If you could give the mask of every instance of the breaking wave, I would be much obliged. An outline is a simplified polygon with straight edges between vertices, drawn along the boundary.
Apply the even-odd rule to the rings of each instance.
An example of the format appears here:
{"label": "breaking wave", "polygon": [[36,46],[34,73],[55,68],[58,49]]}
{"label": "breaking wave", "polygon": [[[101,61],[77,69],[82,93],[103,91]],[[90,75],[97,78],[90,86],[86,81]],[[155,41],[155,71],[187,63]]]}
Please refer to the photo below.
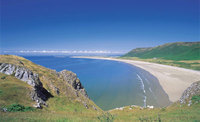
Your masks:
{"label": "breaking wave", "polygon": [[146,98],[146,93],[144,85],[144,83],[141,77],[137,74],[137,76],[141,83],[141,87],[143,91],[144,95],[144,101],[143,99],[144,105],[145,108],[146,106],[146,102],[147,96]]}

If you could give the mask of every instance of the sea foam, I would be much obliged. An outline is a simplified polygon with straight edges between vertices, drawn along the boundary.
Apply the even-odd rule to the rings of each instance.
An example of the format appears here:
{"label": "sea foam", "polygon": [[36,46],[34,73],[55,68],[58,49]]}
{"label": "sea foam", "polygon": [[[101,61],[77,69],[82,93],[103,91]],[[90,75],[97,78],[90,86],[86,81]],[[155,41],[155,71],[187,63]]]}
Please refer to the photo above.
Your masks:
{"label": "sea foam", "polygon": [[144,83],[141,77],[137,74],[137,76],[141,83],[141,87],[143,91],[144,95],[144,101],[143,99],[144,105],[145,108],[146,106],[146,102],[147,96],[146,98],[146,93],[144,85]]}

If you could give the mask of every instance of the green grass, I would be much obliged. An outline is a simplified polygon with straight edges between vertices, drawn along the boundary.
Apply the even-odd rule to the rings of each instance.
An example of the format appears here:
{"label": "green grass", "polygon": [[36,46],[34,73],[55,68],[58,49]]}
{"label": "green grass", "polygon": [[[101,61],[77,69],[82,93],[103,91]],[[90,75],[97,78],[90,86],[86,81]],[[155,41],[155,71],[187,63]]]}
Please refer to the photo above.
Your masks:
{"label": "green grass", "polygon": [[191,100],[194,102],[192,103],[200,102],[200,95],[196,95],[191,97],[193,98]]}
{"label": "green grass", "polygon": [[199,107],[200,109],[200,104],[193,104],[193,105],[189,107],[186,105],[181,105],[176,103],[166,108],[157,108],[151,109],[145,108],[147,109],[141,109],[136,107],[132,107],[132,109],[128,109],[131,107],[127,106],[122,110],[112,110],[110,111],[97,114],[93,113],[81,112],[73,111],[75,112],[63,111],[53,111],[39,110],[32,112],[10,112],[4,113],[6,112],[0,112],[0,121],[7,121],[5,122],[12,121],[18,122],[25,121],[37,121],[41,122],[54,121],[60,121],[65,122],[70,121],[89,121],[94,122],[92,121],[107,122],[117,121],[115,122],[122,121],[120,122],[129,121],[155,121],[174,122],[191,122],[200,121],[200,112]]}
{"label": "green grass", "polygon": [[187,69],[200,70],[200,60],[183,60],[177,61],[173,60],[157,59],[144,59],[136,57],[118,57],[122,59],[135,60],[149,62],[161,64],[173,66],[185,68]]}
{"label": "green grass", "polygon": [[[24,82],[19,80],[12,76],[10,76],[0,73],[0,78],[1,76],[0,83],[0,106],[6,105],[10,105],[15,103],[18,104],[18,103],[26,106],[32,106],[33,102],[34,103],[31,99],[28,93],[29,93],[31,88],[28,84]],[[4,77],[3,79],[1,78]]]}
{"label": "green grass", "polygon": [[15,77],[7,75],[0,73],[0,78],[3,77],[5,78],[1,79],[0,80],[0,108],[7,108],[9,112],[0,112],[0,122],[3,121],[1,122],[7,121],[5,122],[12,121],[18,122],[25,121],[42,121],[40,122],[47,121],[83,121],[98,121],[98,116],[102,115],[102,113],[105,113],[100,109],[97,110],[99,111],[96,111],[90,108],[91,109],[86,109],[81,102],[72,98],[66,96],[60,95],[62,96],[55,96],[47,101],[48,107],[44,107],[43,109],[39,109],[32,111],[34,112],[28,112],[33,110],[32,107],[35,102],[31,100],[29,94],[31,87],[26,83],[15,78]]}
{"label": "green grass", "polygon": [[114,120],[117,121],[151,121],[149,122],[154,121],[175,122],[189,122],[200,121],[200,104],[195,104],[189,107],[186,105],[175,104],[173,105],[168,107],[163,109],[164,108],[146,109],[134,108],[130,110],[129,107],[127,107],[123,110],[113,110],[109,112],[114,116]]}
{"label": "green grass", "polygon": [[6,111],[9,112],[20,112],[33,111],[37,109],[29,106],[25,106],[18,104],[12,104],[3,108],[6,108]]}
{"label": "green grass", "polygon": [[200,60],[200,42],[179,42],[175,43],[170,43],[166,44],[151,48],[138,48],[134,49],[123,56],[124,57],[138,57],[142,59],[149,59],[156,58],[169,60],[173,60],[177,61],[182,60]]}
{"label": "green grass", "polygon": [[46,122],[75,122],[79,121],[80,122],[84,121],[87,122],[91,122],[98,121],[97,116],[96,114],[95,116],[90,114],[89,115],[84,113],[79,113],[73,112],[75,113],[70,113],[66,112],[64,113],[49,111],[50,112],[42,111],[37,111],[35,112],[14,112],[4,113],[0,112],[0,121],[3,122],[19,122],[28,121]]}
{"label": "green grass", "polygon": [[[64,106],[73,103],[69,101],[72,101],[76,103],[79,102],[80,104],[80,105],[84,106],[82,102],[83,101],[85,101],[89,107],[89,109],[92,109],[92,106],[94,106],[100,111],[102,110],[97,106],[96,106],[94,102],[85,97],[80,94],[78,100],[73,87],[61,78],[59,77],[58,76],[56,72],[52,70],[36,64],[22,57],[20,57],[12,55],[0,55],[0,62],[4,63],[8,63],[17,65],[28,68],[29,69],[35,73],[39,74],[40,80],[42,83],[44,88],[48,90],[54,97],[53,97],[46,102],[49,104],[48,110],[49,108],[54,109],[49,106],[54,106],[57,104]],[[23,82],[11,76],[4,75],[4,76],[0,76],[0,78],[5,76],[10,78],[11,78],[10,81],[12,81],[10,84],[14,83],[17,87],[22,87],[21,85],[21,83],[23,83],[27,86],[23,86],[26,88],[30,88],[30,86]],[[19,91],[20,92],[25,93],[20,96],[23,96],[26,93],[28,93],[28,90],[24,91],[23,88],[20,91],[20,88],[8,88],[10,87],[3,89],[3,92],[6,91],[18,89]],[[1,89],[1,83],[9,83],[10,82],[5,82],[9,80],[9,79],[5,78],[7,79],[0,79],[1,82],[0,83],[0,91]],[[62,104],[60,103],[53,102],[53,100],[57,100],[60,98],[64,100],[65,98],[66,102],[60,100],[58,101],[63,103]],[[60,94],[58,95],[52,86],[59,88]],[[8,94],[4,94],[5,98],[10,95]],[[10,102],[9,105],[13,103],[14,103],[15,99],[13,99],[13,102]],[[13,82],[14,81],[18,80],[17,81],[19,82]],[[20,94],[21,93],[17,94],[19,96]],[[27,104],[23,104],[21,105],[25,105]],[[53,108],[57,108],[59,107],[55,107]],[[23,63],[23,64],[21,63],[22,61]],[[16,99],[18,98],[17,96]]]}
{"label": "green grass", "polygon": [[[91,121],[98,120],[97,117],[104,113],[99,107],[95,105],[95,103],[81,94],[80,93],[78,98],[74,93],[76,92],[71,85],[58,76],[56,72],[52,70],[33,63],[30,61],[24,58],[12,55],[0,55],[0,63],[7,63],[17,65],[23,67],[25,67],[38,74],[43,85],[54,97],[49,98],[46,102],[48,106],[42,109],[38,109],[33,112],[28,111],[33,109],[31,108],[35,103],[35,101],[31,100],[30,93],[33,87],[26,83],[16,78],[12,75],[7,75],[0,73],[0,108],[7,108],[10,112],[5,112],[7,113],[1,112],[0,115],[0,121],[20,121],[18,122],[25,121],[80,121],[82,120],[87,121]],[[59,88],[60,93],[59,95],[54,91],[53,86]],[[83,100],[85,104],[86,103],[89,108],[87,110],[83,104]],[[98,110],[94,110],[91,106],[95,106]],[[24,62],[22,63],[19,62]]]}
{"label": "green grass", "polygon": [[[189,122],[200,121],[200,104],[195,102],[200,100],[200,96],[197,95],[192,97],[193,104],[189,107],[186,105],[181,105],[177,103],[165,108],[145,109],[141,109],[133,106],[131,110],[128,105],[124,110],[113,110],[104,112],[90,100],[88,98],[87,101],[88,105],[93,105],[98,108],[98,112],[91,108],[86,109],[82,103],[81,100],[85,99],[83,97],[77,98],[71,94],[70,90],[70,86],[63,82],[62,79],[58,78],[55,73],[51,70],[35,64],[23,58],[15,56],[0,56],[0,62],[4,62],[18,65],[23,66],[19,61],[23,62],[24,66],[37,73],[40,75],[41,81],[45,87],[47,89],[55,96],[47,100],[47,105],[49,106],[42,109],[36,109],[33,112],[31,106],[36,103],[30,99],[29,93],[32,87],[24,82],[17,79],[13,76],[10,76],[0,73],[0,108],[4,107],[8,108],[10,112],[0,112],[0,122],[8,122],[12,121],[17,122],[30,121],[49,122],[53,121],[62,122],[84,121],[88,122],[92,122],[96,121],[101,122],[124,121],[168,121]],[[188,63],[187,67],[191,67],[193,65],[198,65],[199,62],[193,61],[179,61],[159,59],[160,60],[148,59],[144,59],[136,58],[139,60],[161,63],[165,62],[165,64],[172,65],[186,65],[183,63]],[[57,95],[52,91],[51,84],[55,85],[56,87],[60,88],[61,94]],[[133,57],[128,57],[129,59],[133,59]]]}

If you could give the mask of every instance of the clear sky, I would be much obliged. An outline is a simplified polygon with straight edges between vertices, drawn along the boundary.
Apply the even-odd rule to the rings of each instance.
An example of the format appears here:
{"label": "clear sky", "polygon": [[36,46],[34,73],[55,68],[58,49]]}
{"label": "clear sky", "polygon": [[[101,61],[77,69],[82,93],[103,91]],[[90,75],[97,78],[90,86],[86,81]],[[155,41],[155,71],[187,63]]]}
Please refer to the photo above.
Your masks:
{"label": "clear sky", "polygon": [[99,50],[122,51],[128,51],[137,47],[149,47],[170,42],[183,41],[200,41],[199,23],[200,9],[200,5],[199,0],[89,0],[13,0],[1,0],[1,41],[0,45],[3,50]]}

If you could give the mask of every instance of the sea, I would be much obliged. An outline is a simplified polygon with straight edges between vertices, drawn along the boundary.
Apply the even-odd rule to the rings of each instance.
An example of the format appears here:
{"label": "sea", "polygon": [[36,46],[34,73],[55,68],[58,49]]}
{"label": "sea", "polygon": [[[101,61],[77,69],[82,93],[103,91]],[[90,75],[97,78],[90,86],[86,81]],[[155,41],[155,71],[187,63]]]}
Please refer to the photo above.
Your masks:
{"label": "sea", "polygon": [[117,61],[106,60],[96,59],[76,58],[69,56],[22,56],[25,58],[35,63],[54,70],[58,72],[64,70],[64,69],[69,70],[76,73],[82,84],[86,90],[88,95],[90,99],[96,103],[100,108],[104,110],[108,110],[125,106],[133,105],[137,105],[143,107],[149,106],[160,107],[164,107],[170,104],[169,98],[168,96],[159,84],[158,79],[148,72],[142,69],[132,65],[125,63]]}

